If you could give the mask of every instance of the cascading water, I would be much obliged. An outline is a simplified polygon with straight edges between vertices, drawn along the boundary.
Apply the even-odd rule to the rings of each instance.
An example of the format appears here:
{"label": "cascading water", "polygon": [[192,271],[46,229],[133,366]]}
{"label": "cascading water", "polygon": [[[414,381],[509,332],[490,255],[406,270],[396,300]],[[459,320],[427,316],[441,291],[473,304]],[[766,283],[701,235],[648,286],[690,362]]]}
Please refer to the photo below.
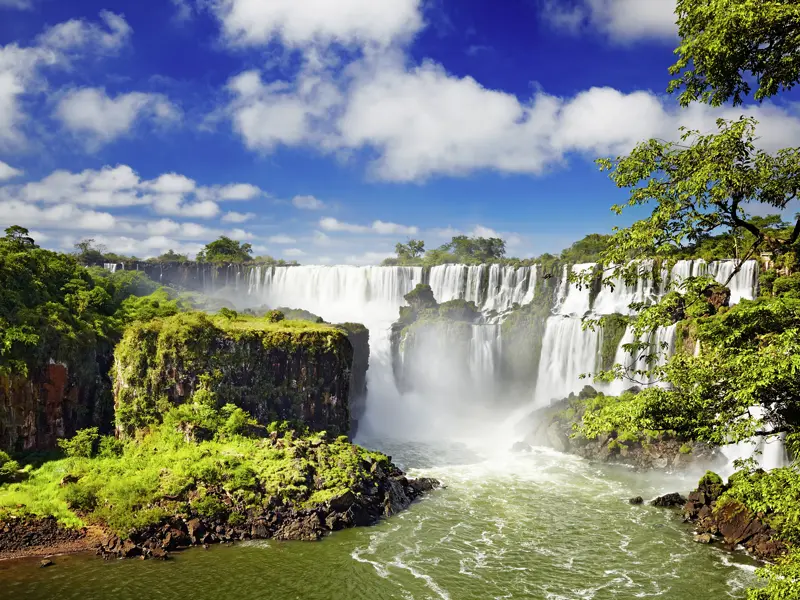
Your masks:
{"label": "cascading water", "polygon": [[[379,432],[386,425],[411,431],[439,432],[453,416],[490,405],[498,397],[498,368],[504,349],[497,320],[514,306],[533,302],[539,275],[538,267],[442,265],[431,269],[427,277],[420,267],[354,267],[350,266],[258,267],[226,274],[226,284],[234,288],[239,301],[245,289],[251,305],[286,306],[308,310],[331,322],[358,321],[370,328],[371,356],[368,378],[369,397],[362,425]],[[678,261],[670,270],[662,268],[657,278],[652,276],[653,262],[642,261],[639,279],[630,285],[616,280],[613,289],[603,286],[594,298],[588,286],[578,286],[568,281],[565,267],[559,282],[552,313],[545,324],[533,398],[533,407],[546,406],[550,401],[580,390],[588,382],[579,375],[601,370],[602,328],[583,328],[583,318],[615,314],[629,314],[631,302],[656,302],[671,286],[690,276],[710,275],[723,284],[730,280],[731,303],[755,297],[759,265],[754,261],[747,261],[732,279],[735,261]],[[403,355],[403,370],[417,374],[414,389],[402,396],[397,389],[391,363],[390,328],[404,302],[403,296],[427,279],[438,302],[460,299],[474,302],[482,312],[501,315],[472,326],[465,356],[455,354],[447,332],[418,340],[416,356]],[[625,352],[622,346],[633,341],[633,333],[627,330],[618,346],[614,361],[640,370],[646,366]],[[659,329],[649,342],[654,349],[665,345],[669,354],[674,350],[676,326]],[[602,388],[606,393],[617,394],[634,384],[619,380]],[[593,271],[596,265],[590,263],[571,266],[575,274]],[[462,372],[455,366],[460,361]]]}

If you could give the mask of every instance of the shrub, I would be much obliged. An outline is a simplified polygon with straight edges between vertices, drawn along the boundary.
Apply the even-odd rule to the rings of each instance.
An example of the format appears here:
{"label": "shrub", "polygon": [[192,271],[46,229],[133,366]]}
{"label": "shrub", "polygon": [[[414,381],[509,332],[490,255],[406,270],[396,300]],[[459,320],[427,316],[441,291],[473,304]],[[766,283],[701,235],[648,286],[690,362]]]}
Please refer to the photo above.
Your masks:
{"label": "shrub", "polygon": [[773,282],[773,294],[777,297],[800,298],[800,273],[796,273],[789,276],[779,277]]}
{"label": "shrub", "polygon": [[273,323],[281,322],[286,318],[283,312],[279,310],[272,310],[267,313],[266,318],[268,322]]}
{"label": "shrub", "polygon": [[65,439],[58,440],[59,447],[63,449],[66,455],[70,457],[91,458],[96,455],[100,440],[100,436],[97,427],[78,430],[73,438],[69,440]]}
{"label": "shrub", "polygon": [[11,482],[16,476],[20,468],[19,463],[16,461],[11,459],[9,455],[2,451],[0,451],[0,484]]}

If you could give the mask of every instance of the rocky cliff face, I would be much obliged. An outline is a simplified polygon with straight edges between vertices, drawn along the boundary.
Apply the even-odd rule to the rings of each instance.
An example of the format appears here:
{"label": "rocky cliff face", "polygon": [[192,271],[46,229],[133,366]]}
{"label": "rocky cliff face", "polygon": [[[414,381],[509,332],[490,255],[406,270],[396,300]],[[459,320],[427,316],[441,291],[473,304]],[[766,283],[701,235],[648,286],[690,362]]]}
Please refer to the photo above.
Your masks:
{"label": "rocky cliff face", "polygon": [[54,449],[58,438],[70,437],[79,429],[92,426],[108,429],[112,419],[109,383],[99,374],[104,365],[107,372],[109,361],[101,358],[96,379],[81,378],[63,364],[50,364],[33,372],[29,377],[15,376],[0,376],[0,450],[13,452]]}
{"label": "rocky cliff face", "polygon": [[268,323],[258,319],[229,322],[222,318],[210,318],[200,313],[187,313],[130,327],[115,352],[114,389],[118,433],[129,436],[137,429],[158,421],[170,407],[199,399],[195,394],[202,393],[204,402],[213,394],[213,401],[219,406],[230,403],[243,408],[262,424],[284,420],[301,421],[312,430],[324,430],[334,435],[347,434],[350,428],[349,399],[353,349],[344,331],[332,326],[299,322]]}
{"label": "rocky cliff face", "polygon": [[369,331],[363,324],[346,323],[336,326],[345,330],[348,339],[353,349],[353,360],[350,372],[349,402],[350,416],[350,433],[353,438],[357,434],[358,422],[363,416],[366,410],[367,382],[367,373],[369,365],[370,352],[369,341]]}

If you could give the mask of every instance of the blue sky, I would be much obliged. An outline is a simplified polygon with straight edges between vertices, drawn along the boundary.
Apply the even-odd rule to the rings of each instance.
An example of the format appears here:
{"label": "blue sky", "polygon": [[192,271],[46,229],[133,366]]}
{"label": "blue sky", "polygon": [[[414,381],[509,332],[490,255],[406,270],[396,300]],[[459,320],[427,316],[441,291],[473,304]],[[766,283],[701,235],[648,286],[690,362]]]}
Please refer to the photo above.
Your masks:
{"label": "blue sky", "polygon": [[674,138],[681,123],[710,131],[717,116],[755,115],[761,122],[762,145],[775,150],[800,140],[800,109],[789,100],[737,109],[697,106],[683,110],[665,93],[676,40],[672,0],[506,0],[502,3],[463,0],[0,0],[0,226],[19,224],[30,228],[43,246],[68,250],[80,238],[92,237],[116,251],[148,258],[170,248],[191,254],[222,233],[251,242],[257,253],[311,263],[378,263],[398,242],[414,236],[436,247],[456,233],[504,236],[511,255],[528,256],[558,251],[589,232],[605,232],[632,219],[615,217],[608,208],[626,197],[591,162],[596,157],[624,153],[637,142],[651,137]]}

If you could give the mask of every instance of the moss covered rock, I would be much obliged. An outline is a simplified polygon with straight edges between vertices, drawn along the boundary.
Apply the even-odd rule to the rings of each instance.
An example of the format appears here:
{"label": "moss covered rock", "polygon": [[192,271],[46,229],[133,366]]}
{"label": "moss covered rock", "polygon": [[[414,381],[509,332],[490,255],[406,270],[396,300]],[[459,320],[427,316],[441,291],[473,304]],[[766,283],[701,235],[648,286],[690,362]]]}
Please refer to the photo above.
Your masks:
{"label": "moss covered rock", "polygon": [[130,326],[116,350],[113,374],[117,431],[124,436],[132,435],[137,430],[159,421],[172,406],[199,401],[194,394],[213,394],[216,405],[233,404],[249,412],[260,424],[288,420],[301,421],[313,430],[325,430],[333,434],[346,434],[349,430],[349,408],[350,374],[353,364],[353,349],[344,330],[335,327],[299,321],[270,322],[266,319],[209,317],[201,313],[186,313]]}

